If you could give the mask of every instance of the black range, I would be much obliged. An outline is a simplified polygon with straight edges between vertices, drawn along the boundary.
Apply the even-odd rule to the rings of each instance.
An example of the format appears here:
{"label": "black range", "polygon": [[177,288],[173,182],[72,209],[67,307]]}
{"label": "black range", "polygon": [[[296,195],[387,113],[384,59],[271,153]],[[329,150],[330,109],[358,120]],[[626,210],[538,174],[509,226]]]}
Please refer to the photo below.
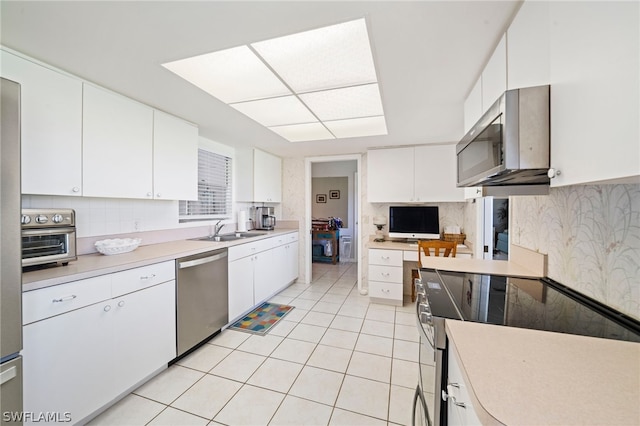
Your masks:
{"label": "black range", "polygon": [[421,276],[433,317],[447,318],[517,327],[575,334],[588,336],[640,342],[640,322],[582,294],[547,278],[524,278],[456,272],[451,272],[422,269]]}

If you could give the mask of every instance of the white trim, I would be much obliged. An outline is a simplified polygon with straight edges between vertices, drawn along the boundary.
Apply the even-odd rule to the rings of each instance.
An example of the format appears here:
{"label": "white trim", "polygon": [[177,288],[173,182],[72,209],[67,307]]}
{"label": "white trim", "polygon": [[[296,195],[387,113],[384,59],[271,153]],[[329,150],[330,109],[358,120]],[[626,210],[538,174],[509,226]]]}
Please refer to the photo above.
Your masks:
{"label": "white trim", "polygon": [[[362,242],[362,232],[360,232],[360,224],[362,223],[361,192],[362,187],[361,182],[362,154],[348,154],[344,155],[312,157],[305,157],[305,210],[303,231],[307,237],[302,240],[308,242],[311,234],[312,208],[312,163],[346,161],[355,160],[357,163],[357,171],[354,184],[355,191],[356,219],[354,226],[354,232],[356,236],[356,250],[357,256],[355,260],[358,264],[357,269],[358,288],[361,295],[367,295],[367,290],[362,288],[362,271],[363,263],[358,258],[363,249]],[[312,276],[312,249],[311,244],[305,244],[305,275],[307,284],[311,282]]]}

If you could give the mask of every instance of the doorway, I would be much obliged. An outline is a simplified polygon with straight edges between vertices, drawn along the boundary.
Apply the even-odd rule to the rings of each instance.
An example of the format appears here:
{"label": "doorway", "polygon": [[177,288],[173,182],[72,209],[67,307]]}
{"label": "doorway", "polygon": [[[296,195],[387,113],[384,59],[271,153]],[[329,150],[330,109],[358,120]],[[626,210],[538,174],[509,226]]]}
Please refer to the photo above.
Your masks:
{"label": "doorway", "polygon": [[478,235],[477,239],[478,245],[481,249],[474,254],[476,258],[480,258],[498,260],[508,260],[509,246],[509,198],[488,196],[478,199]]}
{"label": "doorway", "polygon": [[[351,256],[349,260],[356,263],[359,291],[361,291],[362,276],[361,263],[358,259],[361,248],[361,241],[359,227],[361,220],[360,191],[361,185],[360,178],[361,154],[348,155],[313,157],[305,158],[305,213],[303,230],[308,238],[304,247],[305,257],[305,275],[307,283],[313,282],[313,270],[312,265],[313,257],[311,240],[314,203],[330,200],[330,196],[344,196],[343,191],[324,194],[314,194],[313,189],[314,167],[323,171],[319,177],[337,177],[346,175],[345,170],[349,170],[348,177],[350,190],[346,195],[350,198],[352,207],[348,210],[345,227],[340,234],[351,237],[350,251]],[[320,208],[315,211],[325,211]],[[335,188],[328,188],[328,192]]]}

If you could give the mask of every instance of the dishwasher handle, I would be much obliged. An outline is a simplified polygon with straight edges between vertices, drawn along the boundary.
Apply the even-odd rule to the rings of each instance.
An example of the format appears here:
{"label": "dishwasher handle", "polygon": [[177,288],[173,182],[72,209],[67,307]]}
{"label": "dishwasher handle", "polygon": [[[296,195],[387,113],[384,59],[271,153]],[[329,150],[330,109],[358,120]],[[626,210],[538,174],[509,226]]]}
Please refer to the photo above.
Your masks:
{"label": "dishwasher handle", "polygon": [[200,265],[208,263],[222,259],[227,257],[227,252],[223,252],[215,255],[197,259],[181,262],[178,263],[178,269],[183,269]]}

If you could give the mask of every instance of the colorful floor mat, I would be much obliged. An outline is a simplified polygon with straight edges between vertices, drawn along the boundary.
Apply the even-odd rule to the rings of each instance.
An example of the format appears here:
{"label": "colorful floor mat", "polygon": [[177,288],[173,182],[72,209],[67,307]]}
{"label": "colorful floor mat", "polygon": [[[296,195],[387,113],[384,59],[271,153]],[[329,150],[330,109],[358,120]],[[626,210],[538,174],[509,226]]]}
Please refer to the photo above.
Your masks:
{"label": "colorful floor mat", "polygon": [[294,308],[293,306],[276,304],[265,302],[248,314],[234,323],[229,328],[256,334],[263,335],[267,334],[278,321],[280,320]]}

